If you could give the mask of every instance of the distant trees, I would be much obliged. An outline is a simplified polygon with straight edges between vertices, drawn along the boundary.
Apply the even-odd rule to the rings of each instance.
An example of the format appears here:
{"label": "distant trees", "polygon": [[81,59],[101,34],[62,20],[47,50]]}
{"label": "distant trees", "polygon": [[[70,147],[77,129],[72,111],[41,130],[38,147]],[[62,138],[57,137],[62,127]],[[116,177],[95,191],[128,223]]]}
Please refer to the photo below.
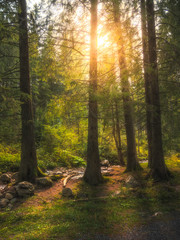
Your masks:
{"label": "distant trees", "polygon": [[20,137],[19,131],[20,129],[20,118],[19,95],[19,70],[18,66],[19,58],[18,40],[17,21],[17,17],[16,13],[17,11],[17,7],[14,1],[0,1],[0,141],[8,144],[12,144],[19,141]]}
{"label": "distant trees", "polygon": [[[69,156],[76,155],[87,159],[87,166],[84,176],[85,181],[91,184],[97,184],[102,181],[100,165],[100,159],[107,158],[113,163],[122,165],[127,164],[126,171],[134,171],[140,169],[138,158],[146,158],[148,153],[150,172],[153,177],[161,179],[169,178],[169,172],[165,164],[164,157],[170,150],[178,152],[180,136],[179,131],[179,46],[180,40],[179,15],[179,2],[174,0],[159,1],[155,2],[157,10],[154,17],[153,0],[130,1],[118,0],[101,1],[98,8],[98,0],[79,1],[46,1],[47,10],[46,15],[39,12],[45,6],[36,4],[27,14],[26,9],[26,1],[19,0],[17,1],[0,1],[0,8],[0,105],[0,141],[6,145],[15,144],[20,145],[20,139],[22,135],[22,151],[20,173],[20,180],[34,181],[37,174],[37,160],[34,139],[36,143],[38,157],[42,157],[42,152],[49,155],[49,159],[64,164],[62,159],[53,156],[64,150]],[[142,28],[142,40],[137,32],[140,32],[135,20],[141,16]],[[51,10],[52,4],[60,9],[59,17],[54,16]],[[89,17],[91,15],[91,31],[89,32]],[[154,27],[157,18],[158,28]],[[136,140],[138,144],[138,151],[136,151]],[[98,47],[97,42],[98,36],[100,40]],[[97,18],[98,10],[101,18]],[[33,118],[33,111],[35,115],[35,122]]]}

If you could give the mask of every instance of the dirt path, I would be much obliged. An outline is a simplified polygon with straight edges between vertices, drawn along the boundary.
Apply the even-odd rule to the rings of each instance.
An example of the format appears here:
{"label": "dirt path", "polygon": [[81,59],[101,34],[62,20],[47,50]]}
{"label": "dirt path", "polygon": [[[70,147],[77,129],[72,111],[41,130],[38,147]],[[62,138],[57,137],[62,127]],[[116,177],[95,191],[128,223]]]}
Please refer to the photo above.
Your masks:
{"label": "dirt path", "polygon": [[[111,166],[113,167],[103,169],[103,174],[104,176],[108,176],[112,179],[111,180],[105,184],[104,184],[94,187],[95,191],[93,198],[94,197],[99,197],[108,196],[113,193],[116,193],[116,190],[120,187],[121,183],[126,177],[126,175],[122,174],[124,170],[125,169],[118,166]],[[34,197],[27,200],[21,205],[25,206],[39,206],[43,204],[44,203],[51,203],[53,200],[62,198],[61,197],[61,193],[63,188],[63,182],[65,178],[62,179],[55,182],[51,188],[40,189],[36,189]],[[74,175],[67,183],[66,187],[73,189],[75,189],[79,188],[79,183],[81,182],[81,178],[79,179],[74,179]],[[75,176],[79,174],[77,169],[77,174],[72,174],[75,175]],[[75,170],[72,171],[75,172]]]}

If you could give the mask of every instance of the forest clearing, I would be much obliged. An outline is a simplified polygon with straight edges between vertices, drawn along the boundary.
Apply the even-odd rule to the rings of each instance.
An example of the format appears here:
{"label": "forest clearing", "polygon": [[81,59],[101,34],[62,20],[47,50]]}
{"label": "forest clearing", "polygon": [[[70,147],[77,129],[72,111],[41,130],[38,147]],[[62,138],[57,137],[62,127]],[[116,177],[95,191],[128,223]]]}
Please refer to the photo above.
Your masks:
{"label": "forest clearing", "polygon": [[0,240],[8,239],[41,240],[51,239],[74,240],[174,240],[180,239],[180,87],[180,1],[174,0],[61,0],[12,0],[8,1],[0,0]]}

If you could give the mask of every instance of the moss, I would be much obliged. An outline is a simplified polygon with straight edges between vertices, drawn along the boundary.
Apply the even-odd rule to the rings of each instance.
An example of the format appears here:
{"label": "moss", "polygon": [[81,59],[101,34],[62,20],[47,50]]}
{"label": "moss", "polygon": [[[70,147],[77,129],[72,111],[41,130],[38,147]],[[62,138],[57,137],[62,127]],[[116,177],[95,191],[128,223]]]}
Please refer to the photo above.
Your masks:
{"label": "moss", "polygon": [[42,171],[40,167],[37,167],[37,176],[40,177],[46,177],[48,175],[46,174]]}

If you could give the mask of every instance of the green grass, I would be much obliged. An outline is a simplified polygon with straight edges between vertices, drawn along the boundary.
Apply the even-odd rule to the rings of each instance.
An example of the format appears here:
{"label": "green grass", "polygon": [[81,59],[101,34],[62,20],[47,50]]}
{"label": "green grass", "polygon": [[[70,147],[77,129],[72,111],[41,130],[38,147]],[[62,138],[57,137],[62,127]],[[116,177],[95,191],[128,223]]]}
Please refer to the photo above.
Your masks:
{"label": "green grass", "polygon": [[[69,167],[67,168],[76,167],[81,167],[86,165],[86,164],[85,160],[78,156],[76,156],[65,150],[62,150],[59,148],[54,149],[54,152],[50,153],[49,153],[42,148],[38,149],[37,150],[38,164],[40,168],[44,170],[49,169],[53,169],[59,167]],[[20,148],[19,146],[15,146],[13,147],[0,144],[0,173],[9,172],[9,171],[14,172],[18,171],[20,164]]]}
{"label": "green grass", "polygon": [[[45,203],[40,207],[28,207],[30,208],[21,207],[12,211],[5,210],[4,212],[0,212],[0,240],[6,239],[29,240],[35,239],[38,240],[52,239],[73,240],[81,236],[90,233],[89,239],[93,240],[93,235],[99,233],[107,234],[108,235],[121,233],[131,227],[138,224],[145,223],[154,213],[159,211],[165,213],[176,210],[180,203],[178,194],[173,190],[162,184],[154,185],[149,181],[146,187],[136,189],[135,191],[130,188],[123,192],[123,196],[114,197],[110,197],[106,199],[99,199],[81,202],[82,201],[65,200],[57,199],[50,204]],[[91,187],[83,182],[83,191],[90,192],[92,197],[96,193],[96,189]]]}
{"label": "green grass", "polygon": [[[133,189],[122,184],[120,188],[115,190],[121,190],[121,194],[115,197],[111,197],[104,199],[97,199],[86,201],[62,200],[59,194],[59,199],[54,200],[50,203],[44,202],[41,206],[19,207],[11,211],[7,209],[0,212],[0,240],[10,239],[17,240],[52,240],[56,239],[67,240],[72,240],[79,239],[80,236],[87,235],[86,240],[93,240],[93,235],[98,233],[106,235],[117,234],[127,231],[133,226],[148,222],[152,215],[156,212],[161,212],[165,214],[175,210],[179,210],[180,202],[179,193],[175,191],[175,186],[180,184],[180,172],[179,165],[177,165],[177,159],[174,158],[167,161],[167,165],[174,174],[174,178],[170,182],[154,184],[151,179],[147,180],[144,179],[146,171],[143,172],[137,177],[142,178],[142,186],[136,189]],[[100,191],[108,184],[114,184],[110,176],[99,188],[90,186],[83,182],[81,183],[74,189],[76,194],[81,193],[87,193],[90,198],[95,197],[98,191]],[[36,198],[36,196],[31,198]]]}

